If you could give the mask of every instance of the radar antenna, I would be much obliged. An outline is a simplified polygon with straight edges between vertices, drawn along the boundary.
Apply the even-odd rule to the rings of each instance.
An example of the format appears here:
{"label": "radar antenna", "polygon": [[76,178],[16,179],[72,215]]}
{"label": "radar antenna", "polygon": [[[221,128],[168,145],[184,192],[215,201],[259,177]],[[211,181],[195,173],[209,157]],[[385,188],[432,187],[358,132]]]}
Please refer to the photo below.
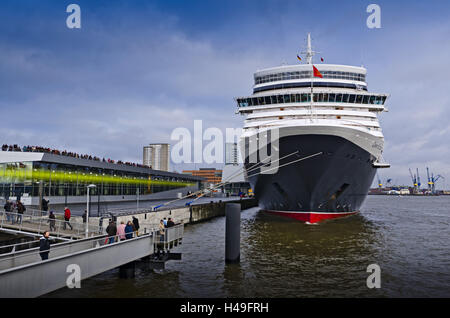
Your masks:
{"label": "radar antenna", "polygon": [[312,50],[311,41],[311,35],[312,34],[308,33],[307,38],[307,45],[306,52],[301,52],[301,54],[305,54],[306,56],[306,63],[308,64],[312,64],[313,62],[313,55],[314,57],[315,53],[319,53]]}

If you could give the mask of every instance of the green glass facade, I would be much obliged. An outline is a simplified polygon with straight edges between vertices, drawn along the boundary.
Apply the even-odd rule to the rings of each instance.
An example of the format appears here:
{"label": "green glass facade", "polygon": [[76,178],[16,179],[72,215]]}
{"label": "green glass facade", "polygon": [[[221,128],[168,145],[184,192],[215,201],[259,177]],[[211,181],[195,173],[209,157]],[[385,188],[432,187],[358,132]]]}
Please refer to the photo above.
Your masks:
{"label": "green glass facade", "polygon": [[187,178],[182,175],[176,177],[145,173],[133,172],[117,169],[108,169],[47,162],[33,161],[35,162],[22,162],[0,163],[0,197],[6,198],[18,196],[28,193],[29,196],[35,197],[39,196],[41,190],[43,196],[85,196],[87,191],[87,185],[94,183],[97,187],[90,190],[90,194],[95,195],[115,196],[134,195],[138,194],[142,195],[195,185],[197,181]]}

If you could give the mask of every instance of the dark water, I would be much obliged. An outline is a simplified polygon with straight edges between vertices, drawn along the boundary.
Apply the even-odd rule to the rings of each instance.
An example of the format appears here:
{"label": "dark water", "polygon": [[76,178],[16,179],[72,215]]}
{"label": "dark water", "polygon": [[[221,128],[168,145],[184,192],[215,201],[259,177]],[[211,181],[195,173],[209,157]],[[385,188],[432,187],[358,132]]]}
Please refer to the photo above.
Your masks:
{"label": "dark water", "polygon": [[[426,197],[368,196],[360,215],[315,225],[308,225],[265,214],[253,208],[242,213],[241,265],[224,265],[224,218],[217,218],[209,222],[186,227],[182,248],[183,260],[168,262],[164,271],[152,271],[141,266],[137,269],[136,278],[127,280],[118,278],[118,270],[113,270],[82,282],[80,290],[61,289],[46,296],[55,297],[282,297],[450,297],[450,196]],[[381,267],[381,289],[370,289],[366,287],[367,266],[374,263]]]}

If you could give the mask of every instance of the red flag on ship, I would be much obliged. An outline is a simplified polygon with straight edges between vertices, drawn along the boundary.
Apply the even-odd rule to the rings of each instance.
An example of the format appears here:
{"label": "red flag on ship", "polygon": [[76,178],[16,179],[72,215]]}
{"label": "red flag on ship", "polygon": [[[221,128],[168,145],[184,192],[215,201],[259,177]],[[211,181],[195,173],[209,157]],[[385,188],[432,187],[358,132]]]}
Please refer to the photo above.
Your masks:
{"label": "red flag on ship", "polygon": [[318,77],[323,78],[323,76],[315,66],[313,64],[313,73],[314,77]]}

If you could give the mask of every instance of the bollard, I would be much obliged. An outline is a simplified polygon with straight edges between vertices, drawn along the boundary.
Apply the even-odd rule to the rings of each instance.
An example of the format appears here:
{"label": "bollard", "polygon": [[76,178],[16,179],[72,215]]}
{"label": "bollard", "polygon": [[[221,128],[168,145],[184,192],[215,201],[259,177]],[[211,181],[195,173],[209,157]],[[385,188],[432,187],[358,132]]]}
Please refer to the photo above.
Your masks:
{"label": "bollard", "polygon": [[240,225],[241,211],[241,207],[239,203],[227,203],[225,209],[226,220],[225,239],[225,261],[228,263],[238,263],[240,260]]}
{"label": "bollard", "polygon": [[123,265],[119,267],[119,277],[122,278],[134,278],[135,276],[135,263],[134,261]]}

